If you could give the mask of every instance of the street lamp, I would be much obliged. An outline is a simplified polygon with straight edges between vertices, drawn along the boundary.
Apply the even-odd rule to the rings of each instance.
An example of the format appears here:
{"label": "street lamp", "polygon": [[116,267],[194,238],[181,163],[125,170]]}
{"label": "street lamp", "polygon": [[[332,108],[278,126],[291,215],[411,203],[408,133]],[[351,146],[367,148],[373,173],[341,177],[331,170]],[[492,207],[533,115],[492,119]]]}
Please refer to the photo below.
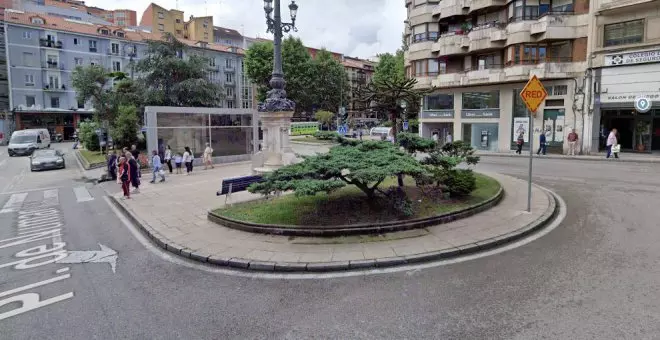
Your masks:
{"label": "street lamp", "polygon": [[274,37],[274,62],[272,76],[270,82],[271,89],[268,93],[267,98],[264,103],[259,105],[259,111],[265,112],[286,111],[293,111],[295,108],[295,103],[287,98],[285,88],[286,83],[283,76],[282,63],[282,43],[283,33],[287,33],[291,31],[296,31],[295,22],[297,14],[298,6],[293,0],[289,6],[291,21],[290,23],[282,22],[280,0],[264,0],[264,11],[266,15],[267,31],[273,33]]}

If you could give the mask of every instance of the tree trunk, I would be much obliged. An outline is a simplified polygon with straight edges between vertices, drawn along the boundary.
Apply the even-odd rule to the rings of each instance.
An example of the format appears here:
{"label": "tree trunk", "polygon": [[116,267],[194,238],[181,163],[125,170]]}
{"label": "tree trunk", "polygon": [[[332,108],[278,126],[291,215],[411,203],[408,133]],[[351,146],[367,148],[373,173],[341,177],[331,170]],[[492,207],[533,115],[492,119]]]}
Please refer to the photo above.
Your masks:
{"label": "tree trunk", "polygon": [[390,115],[390,119],[392,124],[392,133],[393,141],[396,145],[397,139],[397,115],[395,110],[393,110]]}

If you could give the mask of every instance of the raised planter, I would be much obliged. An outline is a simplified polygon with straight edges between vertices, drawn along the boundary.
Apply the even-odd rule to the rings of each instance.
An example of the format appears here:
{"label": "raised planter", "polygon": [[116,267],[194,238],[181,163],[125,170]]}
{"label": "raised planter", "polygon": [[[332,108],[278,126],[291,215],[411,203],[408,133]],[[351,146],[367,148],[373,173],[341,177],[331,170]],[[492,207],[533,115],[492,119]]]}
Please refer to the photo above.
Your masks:
{"label": "raised planter", "polygon": [[101,168],[106,166],[106,162],[98,163],[89,163],[86,158],[81,155],[79,150],[76,149],[74,153],[77,158],[80,162],[85,170],[89,170],[94,169]]}
{"label": "raised planter", "polygon": [[271,224],[264,224],[245,222],[225,217],[217,214],[212,211],[208,212],[207,217],[210,221],[232,229],[256,233],[291,236],[331,237],[370,234],[376,234],[417,229],[448,223],[453,221],[471,216],[491,208],[499,203],[504,196],[504,191],[501,186],[497,193],[489,199],[457,211],[430,217],[388,222],[373,224],[359,224],[328,226],[294,226]]}

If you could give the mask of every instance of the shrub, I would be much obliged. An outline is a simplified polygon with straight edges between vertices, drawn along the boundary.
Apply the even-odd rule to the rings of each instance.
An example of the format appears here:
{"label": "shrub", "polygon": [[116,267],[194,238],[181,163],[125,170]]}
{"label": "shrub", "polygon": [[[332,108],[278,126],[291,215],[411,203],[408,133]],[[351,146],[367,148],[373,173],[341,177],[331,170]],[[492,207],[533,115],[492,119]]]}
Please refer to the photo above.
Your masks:
{"label": "shrub", "polygon": [[314,137],[320,140],[333,140],[337,139],[340,135],[336,132],[332,131],[318,131],[314,133]]}
{"label": "shrub", "polygon": [[473,171],[468,169],[453,169],[448,172],[445,181],[446,189],[450,194],[451,197],[463,197],[467,196],[476,189],[476,178]]}
{"label": "shrub", "polygon": [[118,115],[114,122],[112,123],[111,134],[114,140],[115,145],[131,145],[136,143],[138,130],[138,118],[135,106],[120,106]]}
{"label": "shrub", "polygon": [[89,151],[100,151],[100,143],[98,135],[96,134],[96,130],[99,129],[99,125],[96,121],[86,120],[79,124],[79,132],[78,136],[82,145]]}

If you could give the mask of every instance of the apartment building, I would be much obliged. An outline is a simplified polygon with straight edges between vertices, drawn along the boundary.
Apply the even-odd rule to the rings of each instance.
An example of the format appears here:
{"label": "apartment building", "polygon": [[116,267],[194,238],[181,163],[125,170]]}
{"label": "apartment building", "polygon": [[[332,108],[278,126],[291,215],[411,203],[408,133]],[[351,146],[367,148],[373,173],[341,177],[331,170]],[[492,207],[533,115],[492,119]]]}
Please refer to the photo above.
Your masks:
{"label": "apartment building", "polygon": [[[76,93],[71,85],[71,72],[78,66],[101,65],[109,71],[121,71],[134,76],[140,76],[134,72],[134,65],[148,53],[147,40],[161,39],[161,34],[113,26],[92,24],[64,18],[6,9],[5,24],[6,40],[4,46],[7,50],[8,75],[10,86],[10,106],[13,110],[16,129],[33,128],[48,128],[53,133],[63,133],[65,140],[70,137],[80,120],[91,116],[94,108],[88,103],[77,102]],[[201,55],[209,59],[208,76],[211,81],[222,86],[226,96],[223,107],[238,107],[242,101],[242,93],[235,90],[242,87],[242,50],[213,44],[182,39],[191,48],[187,53]]]}
{"label": "apartment building", "polygon": [[660,0],[636,0],[630,1],[596,0],[593,19],[590,28],[590,62],[593,90],[589,98],[591,122],[588,133],[591,138],[585,147],[594,152],[604,149],[605,139],[612,127],[619,131],[619,141],[623,151],[648,152],[660,150]]}
{"label": "apartment building", "polygon": [[344,57],[342,62],[347,74],[351,89],[347,95],[347,100],[348,104],[347,109],[347,114],[350,119],[359,119],[376,118],[368,109],[364,103],[358,100],[358,91],[369,83],[372,79],[376,63],[352,57]]}
{"label": "apartment building", "polygon": [[185,39],[193,41],[202,41],[210,44],[215,43],[213,25],[213,16],[197,17],[190,16],[189,21],[184,21],[184,12],[174,9],[168,10],[158,5],[151,3],[143,13],[140,23],[140,27],[151,27],[154,33],[171,33],[176,37],[180,39]]}
{"label": "apartment building", "polygon": [[213,29],[214,39],[215,43],[224,45],[244,48],[244,39],[243,35],[236,30],[228,28],[214,26]]}
{"label": "apartment building", "polygon": [[[523,134],[528,149],[530,138],[537,146],[540,133],[546,134],[550,151],[565,152],[568,146],[564,139],[571,128],[582,130],[583,97],[585,73],[587,66],[587,40],[589,25],[589,0],[442,0],[404,0],[407,11],[405,34],[409,47],[405,54],[406,75],[417,79],[419,88],[436,88],[434,92],[424,98],[419,116],[421,136],[428,137],[437,134],[440,140],[448,140],[450,134],[453,140],[464,140],[477,149],[507,152],[514,148],[518,135]],[[541,79],[549,95],[538,111],[534,121],[535,131],[529,131],[529,115],[519,93],[532,74]]]}
{"label": "apartment building", "polygon": [[107,10],[95,7],[89,7],[90,13],[100,17],[117,26],[124,27],[133,27],[137,26],[137,17],[136,12],[132,10],[124,9]]}
{"label": "apartment building", "polygon": [[213,16],[197,17],[190,16],[189,20],[184,23],[184,38],[195,41],[203,41],[209,43],[215,43],[214,37],[213,22]]}

